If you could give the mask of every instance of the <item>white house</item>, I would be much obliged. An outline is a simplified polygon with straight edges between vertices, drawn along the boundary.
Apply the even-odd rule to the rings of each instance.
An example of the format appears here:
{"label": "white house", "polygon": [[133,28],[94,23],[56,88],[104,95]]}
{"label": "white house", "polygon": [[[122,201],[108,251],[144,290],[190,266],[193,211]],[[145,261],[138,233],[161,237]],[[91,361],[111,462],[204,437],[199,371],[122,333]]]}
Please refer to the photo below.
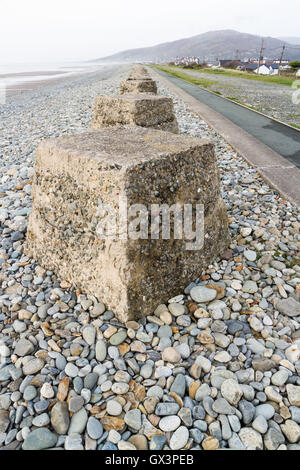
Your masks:
{"label": "white house", "polygon": [[299,77],[300,77],[300,69],[298,69],[297,73],[296,71],[296,76]]}
{"label": "white house", "polygon": [[264,64],[257,68],[253,71],[257,74],[266,75],[278,75],[278,72],[279,68],[277,64]]}

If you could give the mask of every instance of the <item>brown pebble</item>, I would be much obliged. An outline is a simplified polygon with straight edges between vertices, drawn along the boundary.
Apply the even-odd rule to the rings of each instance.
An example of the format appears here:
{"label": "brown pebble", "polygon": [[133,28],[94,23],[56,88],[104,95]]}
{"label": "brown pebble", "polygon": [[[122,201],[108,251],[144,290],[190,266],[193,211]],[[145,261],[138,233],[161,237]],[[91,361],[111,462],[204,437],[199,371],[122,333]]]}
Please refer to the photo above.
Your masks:
{"label": "brown pebble", "polygon": [[[157,404],[158,404],[159,400],[160,401],[158,397],[150,397],[146,399],[143,404],[148,414],[150,414],[154,412]],[[171,394],[170,395],[171,397]]]}
{"label": "brown pebble", "polygon": [[233,255],[233,251],[231,250],[227,250],[221,254],[220,257],[223,260],[229,260],[231,259]]}
{"label": "brown pebble", "polygon": [[216,299],[218,300],[222,299],[225,295],[225,291],[221,286],[213,284],[208,284],[204,287],[215,290],[217,293]]}
{"label": "brown pebble", "polygon": [[60,401],[65,401],[65,400],[67,397],[69,389],[69,385],[70,381],[69,377],[64,377],[60,382],[58,386],[57,399]]}
{"label": "brown pebble", "polygon": [[143,385],[137,384],[135,387],[134,392],[136,399],[140,402],[144,400],[146,396],[146,391],[144,386]]}
{"label": "brown pebble", "polygon": [[202,448],[205,450],[215,450],[219,449],[219,442],[216,438],[212,437],[207,437],[202,443]]}
{"label": "brown pebble", "polygon": [[175,402],[180,406],[181,409],[183,406],[183,401],[179,395],[178,395],[174,392],[170,392],[169,395],[170,397],[174,398]]}
{"label": "brown pebble", "polygon": [[118,348],[120,355],[123,356],[129,352],[130,348],[130,347],[127,343],[123,343],[119,345]]}
{"label": "brown pebble", "polygon": [[196,380],[198,381],[194,381],[189,387],[189,396],[193,399],[195,399],[195,396],[197,391],[200,386],[200,381]]}
{"label": "brown pebble", "polygon": [[123,419],[121,418],[112,417],[108,416],[104,416],[101,420],[101,422],[105,431],[115,430],[118,431],[122,431],[125,427],[125,423]]}
{"label": "brown pebble", "polygon": [[191,367],[189,371],[191,376],[196,379],[199,379],[201,375],[201,366],[195,363],[191,366]]}
{"label": "brown pebble", "polygon": [[140,434],[136,434],[138,435],[131,436],[129,439],[129,442],[133,444],[138,450],[148,450],[148,444],[147,440],[145,436]]}
{"label": "brown pebble", "polygon": [[171,325],[173,320],[172,321],[172,317],[170,313],[166,311],[167,312],[162,312],[159,317],[161,321],[162,321],[167,325]]}
{"label": "brown pebble", "polygon": [[153,426],[157,427],[160,421],[160,417],[157,416],[153,414],[149,416],[148,417],[148,418],[150,422]]}
{"label": "brown pebble", "polygon": [[209,344],[214,343],[214,339],[212,335],[209,333],[205,331],[201,331],[197,337],[197,340],[202,344]]}
{"label": "brown pebble", "polygon": [[186,304],[189,311],[189,312],[193,314],[198,308],[198,305],[191,301],[188,301],[187,304]]}
{"label": "brown pebble", "polygon": [[127,330],[128,329],[138,330],[139,328],[139,324],[137,322],[133,321],[128,321],[125,326],[126,326]]}

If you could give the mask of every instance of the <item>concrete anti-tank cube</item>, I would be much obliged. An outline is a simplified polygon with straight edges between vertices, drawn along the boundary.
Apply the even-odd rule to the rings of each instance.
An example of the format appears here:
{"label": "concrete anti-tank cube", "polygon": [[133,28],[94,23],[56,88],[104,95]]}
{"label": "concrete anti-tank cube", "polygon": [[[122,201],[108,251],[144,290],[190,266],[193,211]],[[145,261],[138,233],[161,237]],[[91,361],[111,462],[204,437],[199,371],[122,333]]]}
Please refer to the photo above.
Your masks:
{"label": "concrete anti-tank cube", "polygon": [[151,78],[146,68],[142,66],[138,66],[131,72],[128,78],[130,80],[142,79],[145,80],[151,80]]}
{"label": "concrete anti-tank cube", "polygon": [[[32,190],[33,204],[28,227],[26,254],[35,259],[46,269],[54,271],[60,279],[66,280],[83,293],[94,295],[111,309],[122,322],[152,314],[157,305],[178,294],[191,282],[200,276],[202,271],[229,245],[227,213],[220,192],[219,177],[212,144],[205,140],[133,126],[104,128],[104,129],[42,142],[36,151],[35,172]],[[142,204],[150,211],[151,204],[204,204],[204,222],[205,240],[203,249],[187,251],[186,238],[174,239],[172,226],[170,240],[151,236],[150,226],[145,228],[144,239],[133,239],[130,214],[126,225],[120,222],[120,197],[127,202],[128,211],[134,204]],[[108,239],[99,235],[99,226],[105,218],[104,213],[98,207],[115,210],[117,230],[115,236],[112,228],[108,231],[113,238]],[[126,240],[127,227],[129,235]]]}
{"label": "concrete anti-tank cube", "polygon": [[130,80],[126,80],[120,83],[120,94],[135,93],[133,94],[146,93],[150,93],[156,95],[157,93],[157,85],[155,81],[154,80],[134,79]]}
{"label": "concrete anti-tank cube", "polygon": [[113,96],[98,96],[95,101],[94,115],[91,124],[91,129],[99,129],[104,127],[120,125],[132,125],[157,129],[177,133],[178,131],[178,125],[174,110],[173,102],[171,98],[140,93],[142,94],[128,94]]}

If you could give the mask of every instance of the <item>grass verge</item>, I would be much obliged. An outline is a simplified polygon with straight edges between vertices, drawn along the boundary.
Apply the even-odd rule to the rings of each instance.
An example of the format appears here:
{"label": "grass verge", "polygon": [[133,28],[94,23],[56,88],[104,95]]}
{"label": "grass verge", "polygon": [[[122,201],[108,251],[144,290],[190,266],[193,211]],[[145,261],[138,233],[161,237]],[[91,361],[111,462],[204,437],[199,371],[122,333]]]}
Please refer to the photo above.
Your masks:
{"label": "grass verge", "polygon": [[219,83],[218,82],[213,80],[200,78],[195,78],[179,70],[172,70],[174,69],[166,66],[162,66],[156,65],[155,68],[161,71],[168,73],[177,78],[179,78],[189,82],[190,83],[201,86],[205,88],[208,88],[215,84]]}
{"label": "grass verge", "polygon": [[[197,71],[209,75],[220,75],[233,77],[269,83],[276,85],[291,86],[296,79],[296,77],[276,76],[270,76],[258,75],[254,73],[243,72],[239,71],[223,69],[218,69],[201,68],[197,69],[191,69],[189,70]],[[161,67],[170,73],[175,70],[188,70],[181,66],[160,66],[156,65],[155,67],[159,68]]]}

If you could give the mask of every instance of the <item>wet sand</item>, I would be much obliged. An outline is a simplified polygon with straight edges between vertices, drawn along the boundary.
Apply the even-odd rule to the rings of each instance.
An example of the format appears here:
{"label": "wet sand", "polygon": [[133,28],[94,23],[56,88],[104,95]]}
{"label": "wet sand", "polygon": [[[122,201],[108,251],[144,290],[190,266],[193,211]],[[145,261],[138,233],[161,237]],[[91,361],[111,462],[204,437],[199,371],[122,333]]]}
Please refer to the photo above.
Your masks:
{"label": "wet sand", "polygon": [[5,74],[0,74],[0,79],[11,78],[16,77],[20,77],[39,76],[45,76],[58,75],[67,73],[68,72],[57,70],[59,71],[42,71],[22,72]]}
{"label": "wet sand", "polygon": [[[0,85],[3,79],[5,86],[5,93],[7,98],[19,95],[32,90],[54,84],[70,78],[75,78],[90,74],[94,71],[88,68],[75,71],[70,66],[70,71],[54,70],[50,70],[23,72],[0,74]],[[99,64],[99,70],[102,68]],[[16,79],[16,81],[12,80]]]}

